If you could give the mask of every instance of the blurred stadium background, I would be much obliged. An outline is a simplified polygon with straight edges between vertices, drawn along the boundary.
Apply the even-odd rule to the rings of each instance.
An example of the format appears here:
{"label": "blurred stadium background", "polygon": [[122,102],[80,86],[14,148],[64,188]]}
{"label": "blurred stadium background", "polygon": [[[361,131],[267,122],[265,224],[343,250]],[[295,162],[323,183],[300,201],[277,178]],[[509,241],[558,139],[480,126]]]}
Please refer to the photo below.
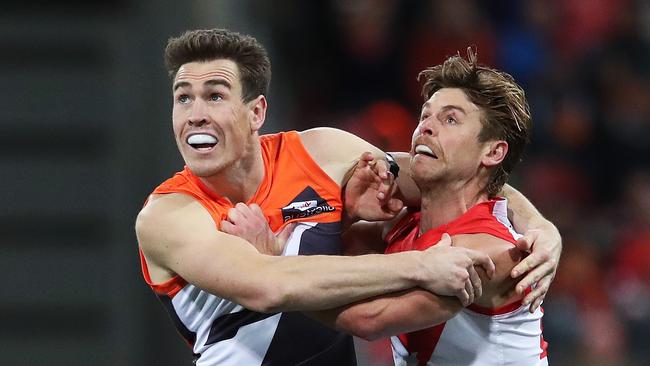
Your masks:
{"label": "blurred stadium background", "polygon": [[[399,1],[395,0],[321,1],[198,1],[109,0],[103,1],[36,1],[4,3],[0,9],[0,163],[3,170],[0,189],[0,271],[5,282],[0,293],[0,365],[190,365],[190,354],[141,277],[132,223],[144,199],[155,186],[183,166],[172,138],[170,85],[162,64],[162,50],[168,38],[190,28],[225,27],[254,35],[268,47],[274,68],[266,132],[326,125],[350,130],[387,150],[406,150],[422,102],[415,76],[419,70],[476,44],[481,62],[511,72],[527,91],[534,116],[533,143],[510,183],[524,192],[562,231],[565,247],[560,270],[545,304],[545,333],[552,365],[646,365],[650,356],[650,113],[650,0],[509,0]],[[360,365],[385,365],[390,356],[384,344],[359,342]]]}

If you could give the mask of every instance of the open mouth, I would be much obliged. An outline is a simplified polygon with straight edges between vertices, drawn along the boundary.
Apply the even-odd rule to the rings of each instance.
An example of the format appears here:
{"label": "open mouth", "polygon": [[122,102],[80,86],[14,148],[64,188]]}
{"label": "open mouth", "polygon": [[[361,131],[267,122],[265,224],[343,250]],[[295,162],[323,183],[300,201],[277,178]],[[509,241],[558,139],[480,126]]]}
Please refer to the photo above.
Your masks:
{"label": "open mouth", "polygon": [[187,139],[187,143],[193,148],[200,151],[206,151],[212,149],[218,142],[217,138],[211,135],[205,134],[192,134]]}
{"label": "open mouth", "polygon": [[430,147],[429,147],[425,145],[416,145],[414,151],[416,152],[414,153],[420,154],[436,159],[438,158],[433,152]]}

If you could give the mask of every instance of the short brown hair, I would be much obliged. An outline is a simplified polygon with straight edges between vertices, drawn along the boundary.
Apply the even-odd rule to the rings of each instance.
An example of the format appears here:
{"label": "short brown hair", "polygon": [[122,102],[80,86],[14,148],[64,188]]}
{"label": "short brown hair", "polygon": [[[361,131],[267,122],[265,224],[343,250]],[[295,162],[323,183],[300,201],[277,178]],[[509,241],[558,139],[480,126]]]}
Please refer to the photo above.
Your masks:
{"label": "short brown hair", "polygon": [[211,29],[207,30],[194,30],[188,31],[177,37],[169,39],[164,54],[165,64],[170,78],[174,79],[180,67],[185,63],[211,61],[217,59],[230,59],[238,65],[242,87],[242,99],[247,102],[259,96],[267,94],[271,78],[271,65],[265,48],[252,36],[244,35],[224,29]]}
{"label": "short brown hair", "polygon": [[424,70],[418,76],[418,81],[425,80],[422,89],[422,95],[426,101],[437,91],[443,88],[458,88],[463,90],[470,101],[479,107],[482,112],[481,120],[482,128],[477,139],[481,142],[491,140],[505,140],[509,147],[506,157],[492,173],[486,189],[489,196],[493,197],[501,190],[513,168],[521,159],[523,151],[529,140],[529,135],[531,127],[531,115],[524,91],[515,81],[511,75],[488,67],[478,65],[476,50],[469,46],[468,51],[468,60],[464,59],[460,54],[447,58],[444,63]]}

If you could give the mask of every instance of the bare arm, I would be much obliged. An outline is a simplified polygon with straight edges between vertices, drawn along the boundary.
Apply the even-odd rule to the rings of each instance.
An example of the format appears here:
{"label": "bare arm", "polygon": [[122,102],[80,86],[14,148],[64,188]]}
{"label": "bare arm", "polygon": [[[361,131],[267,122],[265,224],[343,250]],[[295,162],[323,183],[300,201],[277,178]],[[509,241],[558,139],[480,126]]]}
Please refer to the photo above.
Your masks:
{"label": "bare arm", "polygon": [[[438,244],[422,252],[426,257],[426,263],[432,271],[428,275],[431,280],[424,283],[428,286],[423,286],[426,290],[443,295],[452,295],[458,297],[461,302],[468,304],[474,301],[475,293],[480,294],[480,280],[474,269],[474,265],[483,267],[491,276],[494,271],[494,265],[487,255],[475,250],[451,246],[451,240],[446,233]],[[258,250],[265,251],[269,248],[277,247],[274,239],[267,243],[269,237],[274,238],[266,221],[260,210],[254,206],[250,207],[239,203],[228,214],[229,223],[223,222],[222,229],[229,233],[243,238],[254,245]],[[373,232],[375,239],[383,238],[377,230],[382,228],[375,223],[360,223],[371,225],[365,233]],[[368,252],[367,245],[361,244],[358,249]],[[414,253],[413,251],[401,253]],[[415,268],[410,271],[418,270]]]}
{"label": "bare arm", "polygon": [[308,313],[308,315],[333,328],[370,341],[402,333],[410,332],[438,325],[450,319],[463,308],[456,297],[439,296],[423,290],[409,290],[386,295],[340,308]]}
{"label": "bare arm", "polygon": [[[369,220],[384,220],[389,219],[399,212],[403,205],[401,200],[406,198],[406,202],[419,205],[420,196],[419,191],[410,177],[409,170],[409,155],[405,153],[394,153],[394,157],[400,168],[399,176],[395,181],[397,185],[397,192],[393,198],[393,176],[388,173],[388,165],[385,160],[385,153],[378,148],[358,137],[342,130],[321,127],[300,132],[301,141],[314,160],[335,182],[344,187],[355,169],[362,169],[367,166],[364,161],[371,162],[373,168],[376,172],[376,179],[367,175],[362,178],[363,185],[351,194],[345,193],[344,200],[351,196],[358,200],[362,197],[361,207],[367,209],[357,210],[346,203],[346,213],[352,213],[352,222],[358,219]],[[332,148],[332,141],[336,141],[336,148]]]}
{"label": "bare arm", "polygon": [[[348,332],[365,339],[372,340],[401,333],[409,332],[437,325],[451,318],[462,309],[460,302],[455,298],[436,295],[422,290],[410,290],[379,297],[336,309],[309,313],[311,316],[330,326],[342,331]],[[521,252],[510,243],[485,234],[457,235],[453,239],[457,246],[479,250],[490,255],[496,266],[496,270],[493,278],[488,278],[479,270],[483,285],[483,292],[474,303],[488,308],[501,306],[517,300],[516,296],[512,296],[512,289],[514,282],[509,276],[510,269],[521,259]]]}
{"label": "bare arm", "polygon": [[253,310],[265,312],[303,310],[312,310],[335,307],[384,293],[397,291],[417,286],[429,287],[440,280],[431,253],[423,252],[408,252],[391,255],[371,255],[355,257],[317,256],[276,257],[261,254],[247,241],[217,230],[212,219],[202,206],[191,197],[179,194],[163,195],[150,202],[139,215],[136,224],[138,239],[149,266],[167,271],[171,275],[178,274],[187,281],[209,292],[234,301]]}
{"label": "bare arm", "polygon": [[[524,196],[513,188],[506,185],[501,193],[510,200],[509,216],[518,231],[525,234],[518,242],[519,249],[533,252],[512,270],[511,277],[516,278],[524,274],[516,289],[520,295],[535,283],[534,289],[523,300],[525,304],[529,304],[532,313],[542,302],[556,273],[562,249],[561,238],[557,229],[550,221],[546,220]],[[408,206],[419,206],[419,192],[408,174],[408,165],[409,155],[405,153],[392,153],[399,164],[401,173],[396,181],[398,190],[391,190],[391,177],[386,175],[387,165],[385,161],[368,159],[364,162],[364,155],[360,158],[360,162],[345,190],[345,206],[348,223],[360,218],[368,220],[387,220],[394,216],[398,207],[393,201],[398,200],[400,206],[404,203]]]}
{"label": "bare arm", "polygon": [[508,200],[509,210],[508,214],[516,230],[525,235],[516,243],[520,249],[526,251],[530,250],[531,254],[520,262],[511,272],[512,278],[517,278],[522,275],[526,274],[518,283],[516,289],[517,293],[521,294],[532,285],[537,284],[532,292],[525,296],[523,302],[530,305],[530,311],[533,312],[542,302],[556,273],[562,250],[562,242],[560,234],[556,227],[549,221],[545,219],[526,197],[512,187],[506,185],[502,193]]}

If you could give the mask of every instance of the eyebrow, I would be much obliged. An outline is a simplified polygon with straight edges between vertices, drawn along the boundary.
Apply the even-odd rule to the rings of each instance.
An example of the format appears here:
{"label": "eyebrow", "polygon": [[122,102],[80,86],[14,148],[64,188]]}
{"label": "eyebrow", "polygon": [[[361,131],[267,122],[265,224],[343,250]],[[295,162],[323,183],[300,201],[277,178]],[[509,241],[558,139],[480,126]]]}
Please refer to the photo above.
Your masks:
{"label": "eyebrow", "polygon": [[461,112],[466,115],[467,115],[467,113],[462,107],[455,105],[446,105],[441,108],[441,112],[445,112],[450,110],[455,109]]}
{"label": "eyebrow", "polygon": [[[454,109],[458,110],[464,114],[467,115],[467,113],[462,107],[455,105],[446,105],[442,107],[439,113],[443,113],[450,110]],[[428,101],[423,104],[422,109],[423,111],[425,108],[429,108],[431,103]]]}
{"label": "eyebrow", "polygon": [[[222,85],[230,89],[232,87],[230,83],[227,81],[223,79],[211,79],[204,82],[205,87],[206,86],[213,86]],[[190,83],[186,81],[181,81],[176,83],[175,83],[173,87],[173,91],[175,91],[180,88],[189,87],[191,88],[191,83]]]}

